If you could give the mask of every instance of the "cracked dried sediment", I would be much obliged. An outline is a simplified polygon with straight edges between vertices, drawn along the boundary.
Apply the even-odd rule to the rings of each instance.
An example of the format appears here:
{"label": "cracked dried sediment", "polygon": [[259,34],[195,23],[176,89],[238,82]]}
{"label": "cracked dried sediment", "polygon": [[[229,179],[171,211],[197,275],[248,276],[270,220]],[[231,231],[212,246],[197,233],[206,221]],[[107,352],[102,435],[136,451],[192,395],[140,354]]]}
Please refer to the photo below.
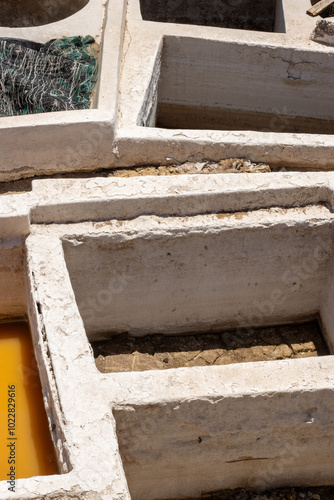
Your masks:
{"label": "cracked dried sediment", "polygon": [[92,343],[98,369],[102,372],[142,371],[154,369],[163,369],[183,367],[221,365],[235,363],[299,358],[324,355],[328,354],[328,349],[322,337],[318,324],[314,322],[301,324],[257,329],[244,329],[215,333],[207,333],[179,336],[151,335],[137,338],[124,334],[116,336],[107,341]]}
{"label": "cracked dried sediment", "polygon": [[132,177],[150,175],[156,176],[167,175],[196,174],[240,173],[266,173],[271,172],[270,166],[264,163],[255,163],[250,160],[239,158],[228,158],[217,161],[207,160],[209,161],[194,162],[190,161],[179,164],[178,163],[167,165],[155,165],[119,168],[110,171],[109,176],[122,177]]}

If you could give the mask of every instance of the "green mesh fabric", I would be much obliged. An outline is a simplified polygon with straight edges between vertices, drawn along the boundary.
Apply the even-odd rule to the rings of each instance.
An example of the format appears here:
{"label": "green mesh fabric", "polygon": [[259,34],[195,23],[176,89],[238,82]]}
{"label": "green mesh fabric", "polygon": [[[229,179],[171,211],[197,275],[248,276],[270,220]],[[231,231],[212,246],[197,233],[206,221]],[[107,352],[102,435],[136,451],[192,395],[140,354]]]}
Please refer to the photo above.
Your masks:
{"label": "green mesh fabric", "polygon": [[24,40],[0,38],[0,116],[8,116],[89,108],[93,92],[98,76],[98,47],[94,40],[91,36],[76,36],[51,41],[45,44],[41,44]]}

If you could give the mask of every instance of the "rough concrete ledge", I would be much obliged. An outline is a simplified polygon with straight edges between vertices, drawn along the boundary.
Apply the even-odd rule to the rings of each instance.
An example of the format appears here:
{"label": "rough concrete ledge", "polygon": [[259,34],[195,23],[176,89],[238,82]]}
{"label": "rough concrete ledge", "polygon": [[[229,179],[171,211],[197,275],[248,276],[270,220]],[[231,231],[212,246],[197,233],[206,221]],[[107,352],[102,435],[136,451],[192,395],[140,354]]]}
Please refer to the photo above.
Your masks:
{"label": "rough concrete ledge", "polygon": [[[172,176],[166,177],[108,178],[98,177],[86,179],[49,179],[32,181],[31,190],[16,194],[2,195],[0,199],[0,225],[1,233],[5,238],[29,235],[30,223],[38,224],[67,223],[85,221],[89,212],[90,220],[105,220],[115,218],[125,219],[147,214],[166,215],[187,215],[211,212],[231,212],[276,206],[285,207],[301,206],[313,203],[332,203],[333,196],[332,187],[334,173],[320,173],[278,172],[265,174],[243,174],[237,177],[233,174],[195,175]],[[19,226],[13,223],[13,219],[21,221]]]}
{"label": "rough concrete ledge", "polygon": [[90,220],[100,220],[112,218],[131,218],[146,214],[169,215],[188,215],[211,212],[231,212],[277,206],[290,207],[322,202],[331,204],[333,195],[330,187],[334,174],[298,173],[272,173],[268,174],[244,174],[240,177],[236,177],[232,174],[217,174],[212,176],[186,175],[179,177],[152,177],[124,179],[120,178],[95,178],[87,180],[59,180],[33,181],[33,191],[32,198],[36,199],[31,208],[30,217],[32,223],[77,222],[86,220],[89,206]]}
{"label": "rough concrete ledge", "polygon": [[[15,243],[27,252],[26,268],[18,266],[26,298],[19,307],[30,319],[48,415],[62,475],[18,480],[17,495],[8,494],[5,482],[0,482],[0,495],[2,499],[84,498],[88,500],[178,498],[196,495],[207,488],[264,487],[293,484],[327,484],[333,482],[333,427],[331,419],[334,376],[331,357],[254,363],[216,367],[174,369],[164,372],[102,374],[97,371],[87,336],[87,331],[78,307],[74,265],[76,251],[91,241],[97,256],[100,243],[110,242],[109,258],[113,258],[113,249],[123,242],[139,241],[146,233],[149,245],[157,238],[168,240],[170,234],[176,252],[183,232],[191,232],[205,241],[224,233],[228,244],[238,234],[249,238],[252,232],[257,231],[256,244],[260,253],[266,250],[264,237],[276,235],[270,245],[279,244],[293,272],[302,271],[300,287],[307,300],[299,303],[299,313],[319,314],[329,345],[333,350],[334,327],[333,304],[333,174],[292,174],[230,175],[172,178],[98,179],[35,181],[31,193],[0,197],[1,226],[9,228],[17,214],[26,217],[21,240]],[[260,261],[255,271],[267,281],[264,309],[267,324],[275,315],[268,301],[275,298],[268,294],[282,267]],[[86,273],[87,284],[82,288],[89,300],[104,299],[99,293],[104,288],[98,284],[108,268],[100,259],[95,288],[90,287],[88,262],[82,259],[79,264]],[[296,307],[299,292],[291,288],[290,277],[284,285],[295,298],[287,301],[290,311]],[[173,202],[164,209],[156,204],[155,198],[168,201],[170,194]],[[10,249],[15,246],[9,229],[3,244]],[[229,248],[238,263],[242,244]],[[314,258],[305,269],[301,267],[308,251]],[[286,320],[284,309],[276,307],[277,319]],[[302,245],[296,229],[303,231],[308,243]],[[82,222],[83,206],[93,221]],[[205,206],[200,202],[204,191],[211,193]],[[72,264],[65,249],[66,242],[71,244]],[[239,214],[252,202],[252,209],[240,219]],[[114,215],[103,211],[113,201]],[[251,296],[246,294],[244,304],[251,305]],[[58,214],[60,224],[49,223]],[[324,244],[317,249],[317,234]],[[214,215],[217,210],[224,216],[220,219]],[[130,205],[129,212],[125,210],[124,200]],[[0,248],[0,257],[9,259]],[[125,289],[113,297],[120,298]],[[290,253],[290,242],[296,247]],[[303,255],[295,254],[297,246]]]}

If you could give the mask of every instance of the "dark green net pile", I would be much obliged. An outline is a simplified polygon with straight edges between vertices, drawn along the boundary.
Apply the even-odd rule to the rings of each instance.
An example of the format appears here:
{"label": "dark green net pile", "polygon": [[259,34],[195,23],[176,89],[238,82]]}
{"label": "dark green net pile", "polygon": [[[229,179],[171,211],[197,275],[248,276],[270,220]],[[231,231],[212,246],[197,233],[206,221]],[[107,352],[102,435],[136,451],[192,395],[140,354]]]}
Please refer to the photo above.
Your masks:
{"label": "dark green net pile", "polygon": [[83,37],[78,36],[53,40],[44,44],[18,39],[0,38],[0,116],[8,116],[89,108],[93,91],[97,80],[98,72],[98,48],[93,38],[89,36]]}

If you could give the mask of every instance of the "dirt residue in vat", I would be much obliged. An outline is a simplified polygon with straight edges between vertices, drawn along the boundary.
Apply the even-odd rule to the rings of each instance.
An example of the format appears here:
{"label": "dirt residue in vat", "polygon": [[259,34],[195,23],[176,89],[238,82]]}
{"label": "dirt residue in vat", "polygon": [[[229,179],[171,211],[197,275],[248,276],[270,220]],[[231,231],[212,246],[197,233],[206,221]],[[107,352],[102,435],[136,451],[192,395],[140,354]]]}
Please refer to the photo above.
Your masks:
{"label": "dirt residue in vat", "polygon": [[127,167],[115,169],[110,172],[109,176],[122,177],[130,177],[151,175],[156,176],[166,175],[195,174],[206,174],[229,173],[266,173],[271,172],[270,166],[264,163],[255,163],[249,160],[237,158],[222,159],[218,162],[211,161],[193,162],[187,162],[180,164],[176,164],[156,166],[157,165],[147,166]]}
{"label": "dirt residue in vat", "polygon": [[279,326],[256,329],[243,329],[214,333],[205,333],[193,335],[149,335],[136,338],[127,334],[113,336],[109,340],[92,343],[97,368],[103,373],[154,370],[161,370],[182,367],[225,365],[234,363],[291,359],[325,355],[329,353],[317,322],[311,322],[302,324]]}

